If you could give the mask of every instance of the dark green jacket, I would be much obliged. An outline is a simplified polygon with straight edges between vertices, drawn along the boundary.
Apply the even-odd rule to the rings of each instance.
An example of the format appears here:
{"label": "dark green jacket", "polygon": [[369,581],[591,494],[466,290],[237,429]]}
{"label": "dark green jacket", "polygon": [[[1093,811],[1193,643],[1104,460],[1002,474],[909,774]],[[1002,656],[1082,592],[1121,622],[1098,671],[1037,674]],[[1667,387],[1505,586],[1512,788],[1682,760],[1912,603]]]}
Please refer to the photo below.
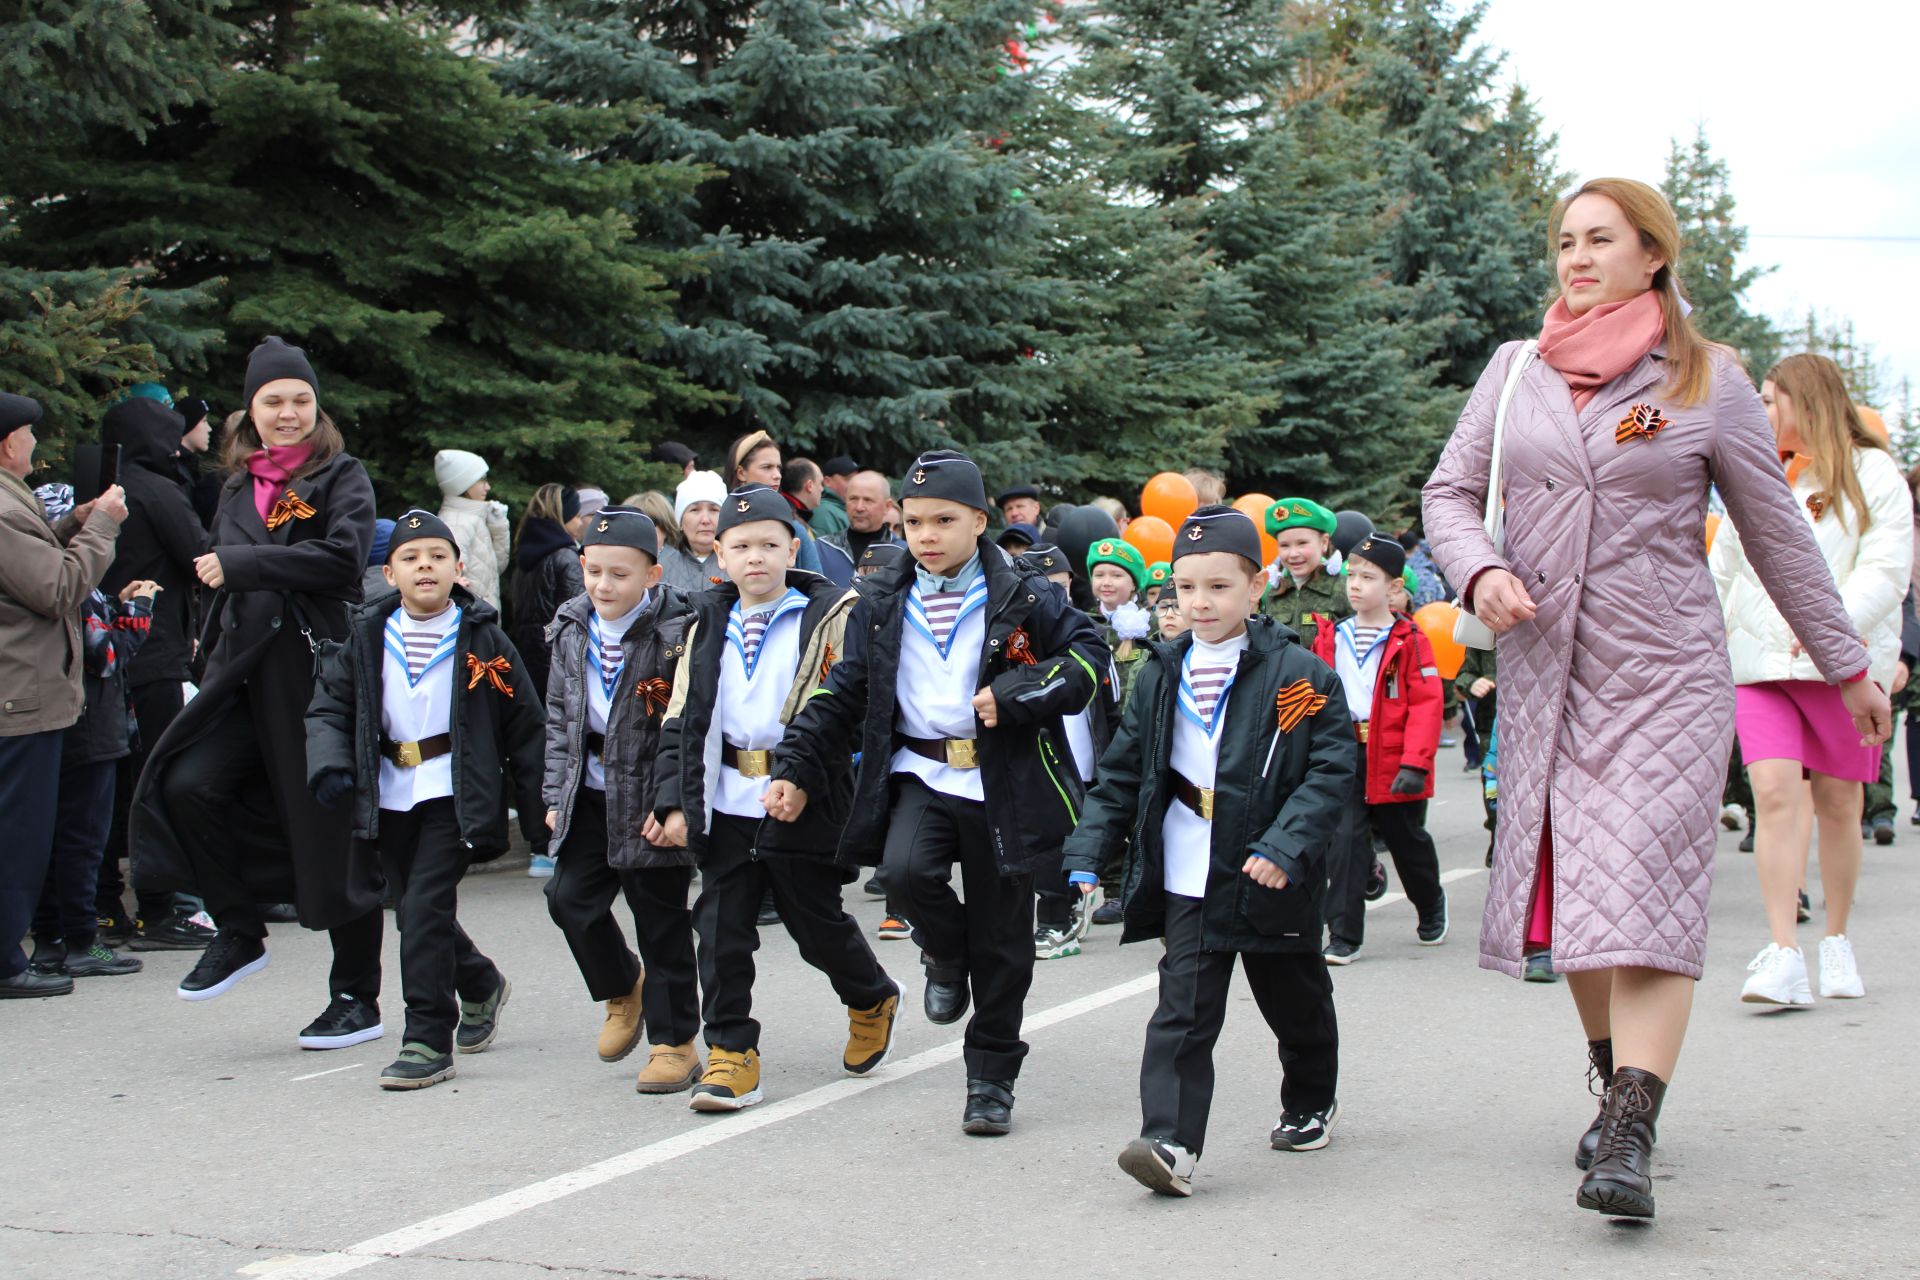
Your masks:
{"label": "dark green jacket", "polygon": [[[1495,651],[1467,648],[1465,658],[1452,686],[1460,701],[1473,701],[1470,689],[1482,677],[1498,680]],[[1497,689],[1479,701],[1475,714],[1475,722],[1483,734],[1492,724],[1497,710]]]}
{"label": "dark green jacket", "polygon": [[1344,577],[1329,572],[1324,566],[1312,575],[1304,585],[1296,585],[1290,573],[1282,570],[1279,583],[1268,592],[1263,602],[1263,611],[1301,636],[1310,633],[1306,620],[1309,614],[1315,614],[1337,622],[1351,615],[1353,610],[1347,596]]}
{"label": "dark green jacket", "polygon": [[[1319,952],[1326,856],[1351,790],[1358,763],[1357,745],[1338,678],[1290,632],[1267,618],[1249,620],[1250,641],[1230,691],[1218,763],[1212,847],[1203,918],[1203,944],[1207,949],[1260,952]],[[1097,873],[1106,857],[1132,839],[1123,877],[1123,943],[1164,936],[1165,909],[1162,822],[1172,798],[1170,778],[1179,666],[1192,641],[1185,636],[1171,644],[1153,644],[1120,727],[1104,756],[1079,825],[1064,846],[1064,870]],[[1270,768],[1266,761],[1277,732],[1276,699],[1280,692],[1302,680],[1327,702],[1279,737]],[[1290,884],[1280,891],[1261,887],[1241,870],[1250,851],[1268,857],[1287,873]]]}

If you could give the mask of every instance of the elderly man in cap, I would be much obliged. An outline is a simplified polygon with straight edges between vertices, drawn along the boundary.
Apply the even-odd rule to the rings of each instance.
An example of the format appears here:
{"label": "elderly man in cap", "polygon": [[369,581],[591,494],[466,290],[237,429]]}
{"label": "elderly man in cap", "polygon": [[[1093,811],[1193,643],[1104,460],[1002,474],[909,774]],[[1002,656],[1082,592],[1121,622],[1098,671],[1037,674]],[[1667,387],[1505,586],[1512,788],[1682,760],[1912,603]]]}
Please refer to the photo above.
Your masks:
{"label": "elderly man in cap", "polygon": [[82,648],[79,604],[100,582],[113,560],[118,532],[128,513],[121,488],[112,485],[97,500],[75,508],[55,526],[48,524],[42,504],[24,482],[31,470],[41,406],[31,398],[0,392],[0,810],[8,821],[7,839],[0,841],[0,998],[61,995],[72,992],[71,977],[31,973],[19,941],[27,931],[44,882],[52,843],[63,731],[77,720],[82,708]]}
{"label": "elderly man in cap", "polygon": [[1038,528],[1042,522],[1042,495],[1037,487],[1030,485],[1019,485],[1000,493],[995,500],[1005,526],[1022,524]]}

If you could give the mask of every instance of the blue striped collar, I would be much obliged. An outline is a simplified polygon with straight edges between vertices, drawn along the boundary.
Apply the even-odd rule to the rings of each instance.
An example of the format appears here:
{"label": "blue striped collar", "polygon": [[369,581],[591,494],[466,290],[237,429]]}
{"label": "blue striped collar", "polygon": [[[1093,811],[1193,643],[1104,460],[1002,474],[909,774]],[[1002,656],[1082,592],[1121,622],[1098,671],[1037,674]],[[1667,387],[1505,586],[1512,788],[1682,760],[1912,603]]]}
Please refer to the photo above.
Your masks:
{"label": "blue striped collar", "polygon": [[409,688],[416,688],[426,675],[441,663],[450,659],[456,646],[463,611],[459,605],[451,604],[452,617],[432,654],[416,677],[409,669],[400,619],[404,616],[404,607],[397,609],[388,616],[383,633],[383,646],[387,654],[395,658],[402,670],[407,673]]}
{"label": "blue striped collar", "polygon": [[1208,645],[1209,666],[1224,660],[1230,665],[1230,672],[1214,703],[1211,721],[1201,716],[1191,683],[1191,670],[1195,653],[1203,646],[1196,638],[1181,659],[1177,700],[1178,710],[1210,739],[1216,738],[1223,722],[1230,692],[1237,679],[1241,656],[1248,649],[1250,641],[1244,630],[1237,637],[1219,645]]}
{"label": "blue striped collar", "polygon": [[[923,597],[923,584],[917,579],[908,594],[905,607],[907,625],[919,632],[938,652],[943,660],[947,659],[960,632],[962,624],[971,614],[984,608],[988,598],[987,579],[985,573],[976,573],[967,586],[958,611],[944,643],[936,638],[926,615]],[[956,579],[945,579],[950,583]]]}
{"label": "blue striped collar", "polygon": [[[788,614],[804,610],[808,602],[808,595],[790,586],[784,595],[774,602],[759,644],[750,659],[745,651],[745,614],[739,601],[735,602],[728,616],[726,638],[726,644],[740,656],[747,678],[753,680],[760,657],[767,651],[767,642],[775,625]],[[752,612],[763,611],[757,608]]]}

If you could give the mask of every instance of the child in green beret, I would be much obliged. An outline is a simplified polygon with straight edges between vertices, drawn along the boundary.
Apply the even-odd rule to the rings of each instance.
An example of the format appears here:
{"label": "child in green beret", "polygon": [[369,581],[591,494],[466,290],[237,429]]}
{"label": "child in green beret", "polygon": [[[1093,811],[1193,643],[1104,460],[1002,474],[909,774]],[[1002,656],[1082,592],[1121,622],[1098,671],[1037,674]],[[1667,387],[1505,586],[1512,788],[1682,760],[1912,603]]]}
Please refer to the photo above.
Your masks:
{"label": "child in green beret", "polygon": [[1266,512],[1265,528],[1277,540],[1277,579],[1262,604],[1266,613],[1303,636],[1310,633],[1309,617],[1318,616],[1335,623],[1351,615],[1352,607],[1340,578],[1326,569],[1336,523],[1335,513],[1316,501],[1296,497],[1277,500]]}

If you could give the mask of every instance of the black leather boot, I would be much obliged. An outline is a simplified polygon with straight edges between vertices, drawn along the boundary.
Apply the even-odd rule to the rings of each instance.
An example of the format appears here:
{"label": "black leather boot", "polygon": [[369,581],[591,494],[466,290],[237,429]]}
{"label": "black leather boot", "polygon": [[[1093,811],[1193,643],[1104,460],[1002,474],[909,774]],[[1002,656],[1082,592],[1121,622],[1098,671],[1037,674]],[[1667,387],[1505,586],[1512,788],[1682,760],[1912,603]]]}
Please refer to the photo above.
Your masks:
{"label": "black leather boot", "polygon": [[1013,1081],[970,1079],[968,1083],[968,1094],[963,1119],[963,1130],[970,1135],[983,1136],[994,1136],[1007,1134],[1011,1127],[1011,1110],[1014,1102]]}
{"label": "black leather boot", "polygon": [[1638,1068],[1622,1067],[1615,1072],[1603,1106],[1601,1133],[1594,1160],[1578,1190],[1577,1205],[1615,1217],[1654,1218],[1655,1206],[1652,1192],[1651,1159],[1658,1118],[1667,1085],[1659,1077]]}
{"label": "black leather boot", "polygon": [[[1589,1041],[1588,1089],[1596,1097],[1604,1099],[1613,1076],[1612,1040]],[[1584,1171],[1592,1165],[1604,1118],[1604,1105],[1578,1142],[1574,1164]]]}
{"label": "black leather boot", "polygon": [[926,982],[923,1004],[926,1019],[937,1025],[947,1025],[957,1021],[966,1014],[969,1004],[969,988],[965,969],[927,964],[925,968]]}

